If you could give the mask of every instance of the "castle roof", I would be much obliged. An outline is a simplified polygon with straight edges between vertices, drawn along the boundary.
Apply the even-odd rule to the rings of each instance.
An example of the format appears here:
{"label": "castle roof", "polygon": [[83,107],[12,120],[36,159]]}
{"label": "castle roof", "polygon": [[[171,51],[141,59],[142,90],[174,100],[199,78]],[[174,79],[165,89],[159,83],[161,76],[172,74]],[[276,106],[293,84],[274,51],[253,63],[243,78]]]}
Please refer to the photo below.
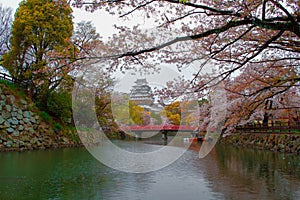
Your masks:
{"label": "castle roof", "polygon": [[130,100],[136,101],[139,105],[148,105],[153,104],[154,99],[153,96],[151,87],[148,84],[147,80],[145,79],[137,79],[135,82],[136,85],[132,86],[132,89],[130,95]]}
{"label": "castle roof", "polygon": [[138,79],[135,81],[136,85],[148,85],[148,83],[146,79],[146,78],[142,79]]}

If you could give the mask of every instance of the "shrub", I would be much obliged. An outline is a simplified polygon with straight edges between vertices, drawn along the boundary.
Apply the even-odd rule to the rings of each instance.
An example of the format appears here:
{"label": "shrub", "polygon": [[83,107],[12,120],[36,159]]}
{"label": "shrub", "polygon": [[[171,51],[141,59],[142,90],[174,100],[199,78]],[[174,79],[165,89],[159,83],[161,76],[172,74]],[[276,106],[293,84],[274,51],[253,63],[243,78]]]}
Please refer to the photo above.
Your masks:
{"label": "shrub", "polygon": [[4,80],[0,79],[0,84],[2,84],[7,88],[9,89],[11,93],[12,93],[16,96],[18,96],[24,99],[25,99],[26,95],[25,96],[24,88],[21,87],[16,83],[11,82],[7,80]]}
{"label": "shrub", "polygon": [[49,113],[58,118],[63,122],[71,123],[72,113],[72,107],[71,96],[69,93],[65,92],[53,92],[49,97],[47,103],[47,108]]}
{"label": "shrub", "polygon": [[51,120],[51,117],[47,112],[43,111],[41,113],[41,117],[44,122],[48,122],[48,124]]}
{"label": "shrub", "polygon": [[18,85],[12,82],[5,80],[0,80],[0,84],[1,83],[8,87],[8,88],[13,90],[19,88]]}
{"label": "shrub", "polygon": [[55,133],[59,133],[62,129],[62,125],[56,122],[55,124],[54,122],[53,129]]}

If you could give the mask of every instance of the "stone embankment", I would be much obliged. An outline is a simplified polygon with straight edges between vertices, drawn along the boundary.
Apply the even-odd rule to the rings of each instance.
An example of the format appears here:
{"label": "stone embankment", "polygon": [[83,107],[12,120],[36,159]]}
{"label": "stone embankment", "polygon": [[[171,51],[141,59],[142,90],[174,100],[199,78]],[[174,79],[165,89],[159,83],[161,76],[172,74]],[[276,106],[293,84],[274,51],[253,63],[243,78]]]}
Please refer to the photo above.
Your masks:
{"label": "stone embankment", "polygon": [[33,111],[33,104],[25,100],[10,93],[10,91],[2,85],[0,85],[0,151],[8,151],[15,150],[19,151],[26,150],[39,149],[54,148],[71,146],[75,146],[80,145],[75,141],[56,130],[49,124],[43,122],[38,112]]}
{"label": "stone embankment", "polygon": [[269,134],[249,133],[239,133],[235,134],[229,135],[221,139],[220,142],[226,144],[231,144],[236,146],[240,146],[254,148],[274,151],[278,152],[293,153],[300,154],[300,134]]}

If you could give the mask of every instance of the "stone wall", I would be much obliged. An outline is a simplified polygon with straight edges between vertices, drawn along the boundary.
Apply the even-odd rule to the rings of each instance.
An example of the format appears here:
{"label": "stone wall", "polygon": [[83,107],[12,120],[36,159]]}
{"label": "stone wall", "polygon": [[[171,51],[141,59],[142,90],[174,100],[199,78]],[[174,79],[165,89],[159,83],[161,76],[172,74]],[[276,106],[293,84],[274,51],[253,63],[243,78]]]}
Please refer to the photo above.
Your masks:
{"label": "stone wall", "polygon": [[243,133],[239,133],[235,134],[229,135],[220,140],[221,143],[230,144],[234,145],[239,146],[254,148],[268,150],[276,151],[278,152],[293,153],[300,154],[300,134],[275,134]]}
{"label": "stone wall", "polygon": [[33,111],[33,105],[27,101],[10,93],[10,92],[5,86],[0,84],[0,151],[14,150],[39,149],[52,148],[66,146],[73,146],[78,144],[74,141],[58,132],[54,131],[50,124],[48,124],[42,121],[41,118],[37,112]]}

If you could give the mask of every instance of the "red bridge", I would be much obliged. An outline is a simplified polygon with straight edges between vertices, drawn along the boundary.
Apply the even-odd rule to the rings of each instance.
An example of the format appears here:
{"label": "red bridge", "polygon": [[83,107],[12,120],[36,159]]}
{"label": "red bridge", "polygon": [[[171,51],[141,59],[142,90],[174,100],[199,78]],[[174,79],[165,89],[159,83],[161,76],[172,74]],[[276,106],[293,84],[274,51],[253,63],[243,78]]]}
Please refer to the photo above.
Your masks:
{"label": "red bridge", "polygon": [[196,127],[187,125],[146,125],[144,126],[140,125],[136,125],[134,126],[126,126],[120,127],[125,131],[141,132],[144,131],[158,131],[162,130],[169,131],[186,131],[190,132],[196,129]]}
{"label": "red bridge", "polygon": [[[175,133],[180,132],[184,134],[185,132],[185,134],[188,132],[192,132],[198,127],[193,126],[183,125],[146,125],[144,126],[140,125],[137,125],[133,126],[122,126],[120,127],[122,131],[120,132],[121,133],[125,136],[125,132],[128,131],[130,131],[134,133],[136,138],[139,139],[144,138],[148,138],[154,136],[146,133],[153,132],[160,132],[165,143],[166,144],[168,139],[168,135],[172,133]],[[123,130],[124,132],[122,133]]]}

